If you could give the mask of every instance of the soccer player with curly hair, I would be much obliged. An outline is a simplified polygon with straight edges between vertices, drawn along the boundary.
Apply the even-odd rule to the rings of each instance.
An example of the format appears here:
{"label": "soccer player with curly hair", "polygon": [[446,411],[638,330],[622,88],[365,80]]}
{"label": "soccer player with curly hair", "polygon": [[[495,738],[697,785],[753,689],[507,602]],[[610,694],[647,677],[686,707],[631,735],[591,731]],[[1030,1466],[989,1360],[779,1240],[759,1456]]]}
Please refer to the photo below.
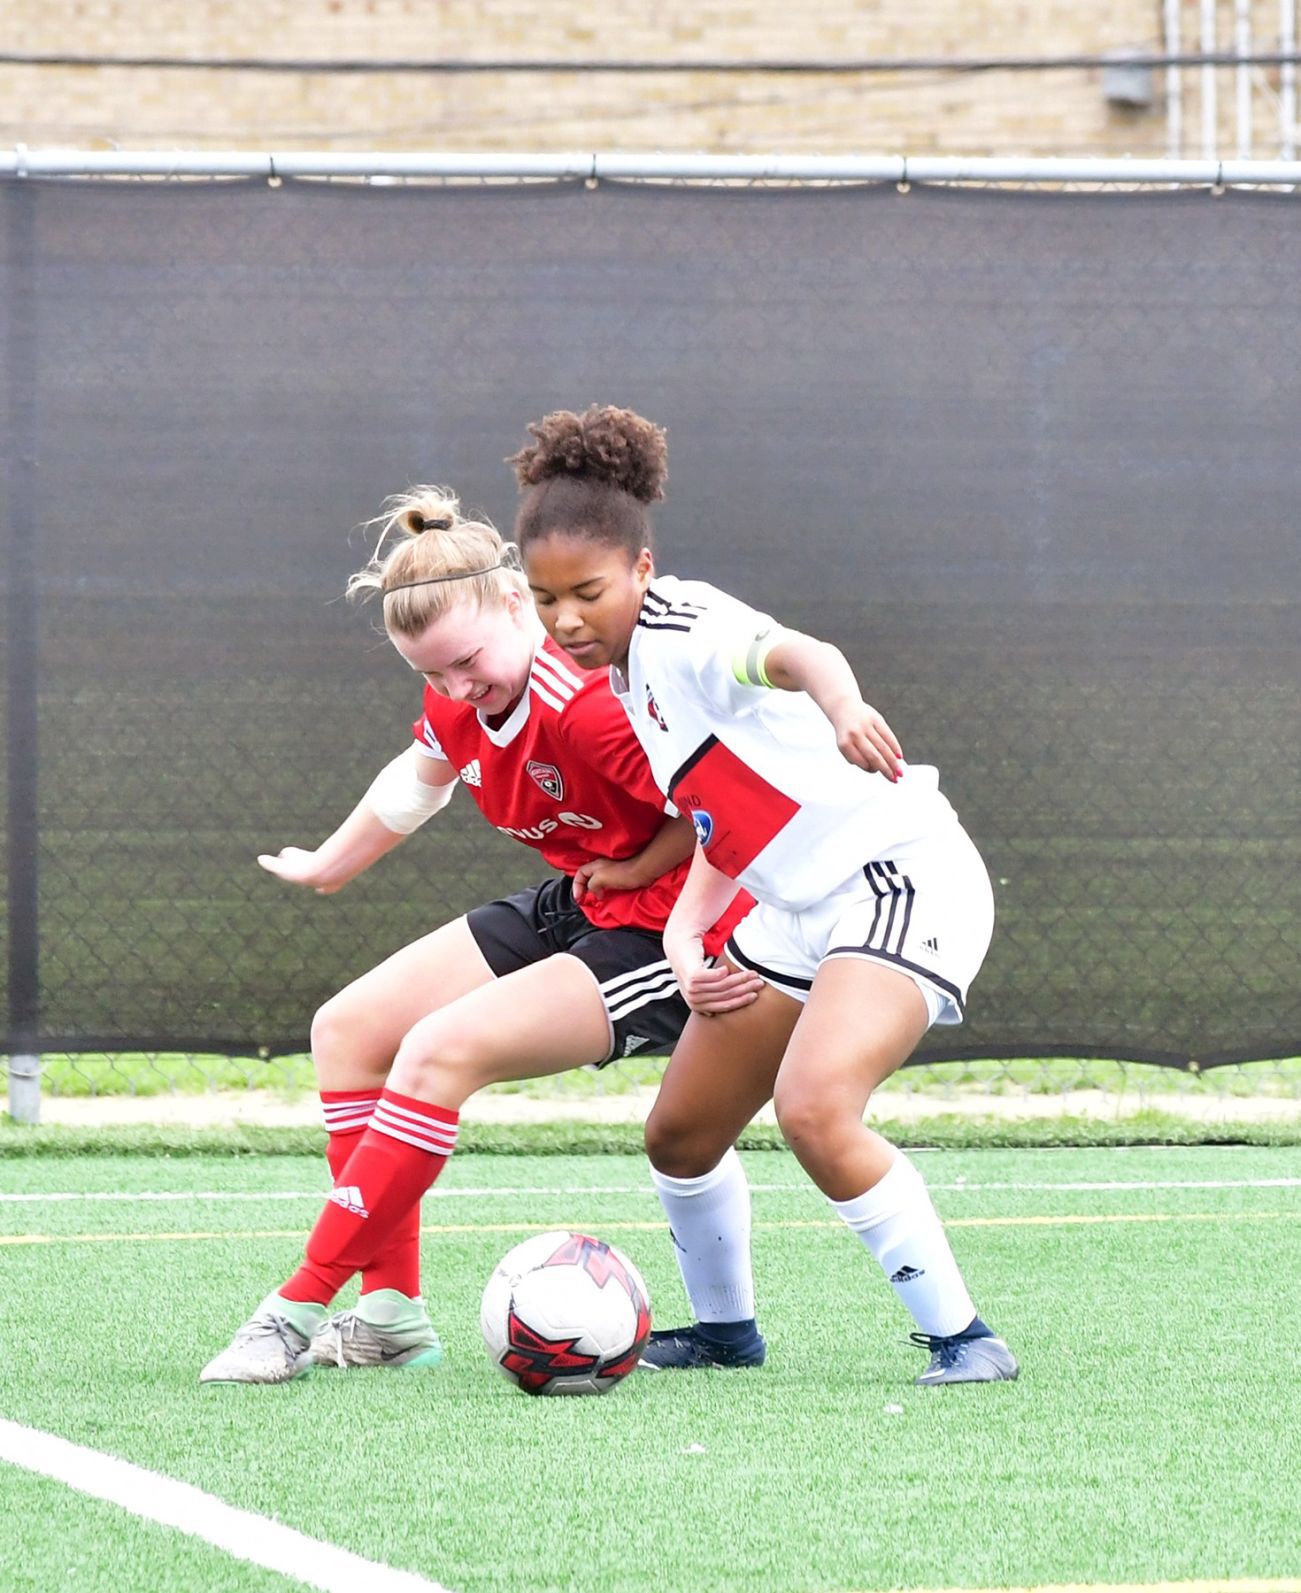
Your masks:
{"label": "soccer player with curly hair", "polygon": [[[551,637],[584,669],[607,667],[663,793],[696,827],[697,847],[689,878],[665,929],[664,948],[693,1014],[672,1057],[645,1129],[654,1178],[674,1233],[719,1180],[737,1134],[770,1097],[785,1138],[811,1178],[884,1270],[930,1358],[919,1384],[1011,1380],[1019,1369],[1010,1349],[978,1316],[917,1166],[863,1122],[872,1090],[904,1063],[932,1024],[956,1024],[991,939],[995,907],[986,868],[928,766],[906,766],[894,731],[866,701],[843,654],[706,583],[659,575],[654,565],[648,507],[663,496],[668,462],[664,430],[630,411],[594,405],[583,413],[556,412],[529,428],[534,440],[511,459],[523,494],[515,528],[535,602]],[[677,1252],[697,1323],[654,1334],[642,1363],[663,1369],[759,1364],[765,1343],[748,1312],[724,1320],[707,1302],[727,1295],[727,1263],[737,1264],[736,1295],[743,1295],[740,1264],[680,1242]],[[733,931],[722,963],[710,958],[706,932],[744,888],[759,904]],[[740,1008],[729,1003],[730,981],[747,970],[764,981],[759,999]],[[737,1232],[744,1187],[735,1190],[724,1220]]]}

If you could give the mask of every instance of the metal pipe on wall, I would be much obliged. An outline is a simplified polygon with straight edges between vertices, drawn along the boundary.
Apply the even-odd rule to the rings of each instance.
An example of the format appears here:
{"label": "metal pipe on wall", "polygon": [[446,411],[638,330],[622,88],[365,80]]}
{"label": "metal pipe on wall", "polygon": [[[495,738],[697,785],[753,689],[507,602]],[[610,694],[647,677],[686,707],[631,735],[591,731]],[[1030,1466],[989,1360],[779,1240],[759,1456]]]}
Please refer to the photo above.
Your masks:
{"label": "metal pipe on wall", "polygon": [[422,153],[307,151],[263,152],[242,151],[28,150],[0,150],[0,179],[34,180],[78,176],[134,176],[159,178],[232,177],[366,180],[378,176],[402,180],[502,178],[568,180],[577,179],[854,183],[1094,184],[1111,185],[1301,187],[1301,161],[1080,157],[946,157],[924,156],[711,155],[581,151],[556,154],[435,152]]}
{"label": "metal pipe on wall", "polygon": [[1253,136],[1251,67],[1245,62],[1252,52],[1252,29],[1251,0],[1235,0],[1235,28],[1234,33],[1235,53],[1240,62],[1235,68],[1235,90],[1237,145],[1237,155],[1239,159],[1251,158]]}
{"label": "metal pipe on wall", "polygon": [[[1210,64],[1204,64],[1201,69],[1201,108],[1202,154],[1204,159],[1212,160],[1216,158],[1218,145],[1217,126],[1217,99],[1216,68]],[[1214,54],[1216,46],[1216,0],[1201,0],[1200,13],[1200,46],[1203,54]]]}
{"label": "metal pipe on wall", "polygon": [[[1167,129],[1166,153],[1168,158],[1177,159],[1182,155],[1183,133],[1183,109],[1182,68],[1176,64],[1166,67],[1166,95]],[[1180,0],[1164,0],[1164,42],[1166,55],[1178,56],[1181,47]]]}

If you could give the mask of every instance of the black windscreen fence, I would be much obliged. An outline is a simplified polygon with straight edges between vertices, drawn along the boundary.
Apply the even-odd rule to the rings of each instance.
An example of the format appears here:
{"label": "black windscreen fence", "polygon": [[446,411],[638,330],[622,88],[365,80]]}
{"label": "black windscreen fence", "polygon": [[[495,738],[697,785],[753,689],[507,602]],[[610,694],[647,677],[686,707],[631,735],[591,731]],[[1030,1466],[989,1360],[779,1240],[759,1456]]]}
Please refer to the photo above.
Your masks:
{"label": "black windscreen fence", "polygon": [[963,1029],[933,1033],[917,1058],[1065,1054],[1208,1063],[1301,1053],[1301,291],[1301,197],[1255,194],[1084,194],[862,187],[781,190],[566,184],[446,187],[30,180],[3,182],[6,1048],[299,1051],[320,1000],[408,940],[540,874],[535,855],[489,830],[463,793],[429,826],[335,897],[297,892],[258,869],[256,853],[322,840],[406,739],[419,701],[411,673],[341,588],[369,551],[361,524],[408,484],[441,481],[508,531],[515,487],[503,460],[541,413],[600,400],[636,408],[669,428],[671,486],[657,517],[660,569],[713,581],[843,648],[914,762],[932,762],[994,876],[1000,921]]}

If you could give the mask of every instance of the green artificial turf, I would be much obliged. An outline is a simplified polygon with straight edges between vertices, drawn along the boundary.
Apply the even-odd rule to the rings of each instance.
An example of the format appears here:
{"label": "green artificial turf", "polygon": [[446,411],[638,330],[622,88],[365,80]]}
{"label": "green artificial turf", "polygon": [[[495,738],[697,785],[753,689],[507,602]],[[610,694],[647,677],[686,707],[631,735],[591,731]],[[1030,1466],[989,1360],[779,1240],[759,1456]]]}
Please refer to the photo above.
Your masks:
{"label": "green artificial turf", "polygon": [[[130,1459],[373,1559],[413,1569],[453,1590],[833,1590],[1280,1577],[1299,1572],[1294,1481],[1300,1467],[1297,1337],[1284,1327],[1301,1316],[1301,1158],[1290,1148],[919,1152],[979,1308],[1018,1350],[1024,1374],[1017,1384],[937,1390],[912,1386],[925,1356],[906,1341],[910,1324],[872,1263],[784,1152],[750,1156],[760,1308],[771,1359],[756,1373],[634,1376],[606,1399],[528,1400],[492,1369],[478,1337],[478,1294],[498,1256],[537,1225],[586,1228],[623,1246],[647,1276],[660,1326],[685,1310],[671,1250],[640,1157],[458,1155],[425,1209],[425,1289],[449,1355],[435,1373],[320,1373],[281,1389],[199,1387],[197,1369],[294,1264],[327,1180],[318,1157],[29,1157],[0,1159],[0,1193],[137,1196],[0,1203],[0,1242],[0,1260],[0,1415]],[[7,1466],[0,1470],[23,1526],[0,1545],[0,1582],[23,1586],[268,1588],[279,1579]]]}
{"label": "green artificial turf", "polygon": [[[874,1120],[873,1125],[894,1143],[907,1148],[966,1149],[1232,1145],[1284,1146],[1301,1144],[1301,1117],[1266,1121],[1201,1121],[1153,1109],[1116,1119],[1069,1116],[1022,1120],[948,1113],[909,1122]],[[85,1127],[19,1125],[0,1114],[0,1161],[11,1158],[130,1154],[160,1157],[302,1155],[319,1153],[325,1142],[322,1128],[244,1124],[211,1127],[156,1125]],[[559,1121],[510,1124],[463,1122],[459,1142],[462,1150],[482,1155],[575,1155],[638,1154],[644,1134],[640,1124]],[[784,1142],[777,1127],[753,1123],[737,1140],[741,1150],[784,1150]]]}

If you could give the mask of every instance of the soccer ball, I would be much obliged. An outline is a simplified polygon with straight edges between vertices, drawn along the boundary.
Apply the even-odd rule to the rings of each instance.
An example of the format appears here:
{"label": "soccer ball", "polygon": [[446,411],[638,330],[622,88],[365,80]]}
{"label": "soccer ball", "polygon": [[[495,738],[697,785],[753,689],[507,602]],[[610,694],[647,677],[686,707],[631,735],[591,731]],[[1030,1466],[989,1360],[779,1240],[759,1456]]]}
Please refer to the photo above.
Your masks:
{"label": "soccer ball", "polygon": [[645,1283],[631,1261],[613,1246],[583,1234],[557,1231],[537,1235],[512,1248],[496,1267],[483,1293],[480,1325],[490,1356],[506,1377],[529,1394],[605,1394],[634,1369],[650,1335],[650,1302]]}

